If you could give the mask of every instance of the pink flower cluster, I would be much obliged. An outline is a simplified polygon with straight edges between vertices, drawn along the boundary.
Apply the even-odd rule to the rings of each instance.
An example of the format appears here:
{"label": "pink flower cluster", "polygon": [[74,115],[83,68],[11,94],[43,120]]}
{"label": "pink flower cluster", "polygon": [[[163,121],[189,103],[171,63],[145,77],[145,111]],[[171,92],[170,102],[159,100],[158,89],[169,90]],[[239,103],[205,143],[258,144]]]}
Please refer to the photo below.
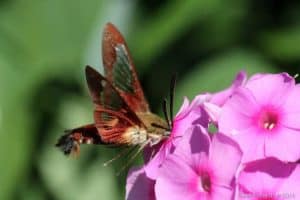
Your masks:
{"label": "pink flower cluster", "polygon": [[[173,121],[171,136],[156,147],[151,147],[145,150],[145,163],[142,167],[133,168],[129,171],[126,188],[126,199],[131,200],[145,199],[150,200],[170,199],[174,200],[219,199],[226,200],[236,199],[267,200],[300,199],[300,135],[300,85],[295,83],[295,79],[286,73],[274,74],[257,74],[247,79],[245,72],[240,72],[236,77],[231,86],[225,90],[217,93],[208,93],[197,96],[191,103],[185,98],[183,105]],[[210,127],[215,127],[216,131],[212,132]],[[150,159],[152,151],[156,154]]]}

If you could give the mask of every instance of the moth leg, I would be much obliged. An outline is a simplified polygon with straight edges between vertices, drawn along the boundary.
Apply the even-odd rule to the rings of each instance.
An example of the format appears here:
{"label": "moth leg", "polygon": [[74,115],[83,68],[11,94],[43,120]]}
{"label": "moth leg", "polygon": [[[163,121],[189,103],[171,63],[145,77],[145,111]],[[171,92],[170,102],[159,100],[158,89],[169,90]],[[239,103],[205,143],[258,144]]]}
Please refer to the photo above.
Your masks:
{"label": "moth leg", "polygon": [[103,143],[94,124],[90,124],[81,127],[65,131],[66,134],[59,138],[55,146],[61,149],[65,155],[74,154],[78,154],[80,149],[80,145],[83,144],[103,144]]}
{"label": "moth leg", "polygon": [[119,171],[117,174],[118,177],[124,169],[125,170],[134,160],[138,155],[151,141],[151,139],[149,139],[147,140],[139,146],[137,151],[132,155],[126,163]]}
{"label": "moth leg", "polygon": [[114,161],[118,159],[122,156],[124,155],[128,155],[132,153],[133,150],[135,150],[135,146],[133,147],[126,147],[126,149],[124,149],[114,157],[111,159],[107,161],[102,165],[105,166],[105,167],[112,163]]}

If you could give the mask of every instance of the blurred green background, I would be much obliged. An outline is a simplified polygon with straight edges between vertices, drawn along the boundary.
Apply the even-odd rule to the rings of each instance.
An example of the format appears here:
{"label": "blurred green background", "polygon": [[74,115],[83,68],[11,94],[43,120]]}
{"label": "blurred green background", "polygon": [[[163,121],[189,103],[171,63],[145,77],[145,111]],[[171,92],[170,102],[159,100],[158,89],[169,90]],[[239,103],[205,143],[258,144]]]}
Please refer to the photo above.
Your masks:
{"label": "blurred green background", "polygon": [[243,69],[250,73],[287,71],[293,75],[299,72],[300,56],[300,2],[295,0],[288,1],[230,0],[226,1],[216,0],[137,0],[133,1],[125,0],[112,1],[96,0],[0,0],[0,185],[0,199],[57,199],[61,200],[98,199],[124,199],[125,181],[126,173],[119,177],[115,175],[125,161],[121,159],[106,168],[101,164],[116,154],[119,150],[96,146],[84,146],[78,159],[66,157],[54,147],[56,140],[66,129],[75,127],[93,121],[92,104],[87,91],[84,74],[84,68],[87,63],[102,71],[100,48],[102,30],[105,23],[109,21],[115,24],[124,35],[133,56],[139,76],[153,111],[160,113],[161,100],[168,95],[170,78],[173,73],[178,72],[178,82],[176,96],[176,109],[182,102],[183,96],[192,97],[201,92],[216,91],[227,87],[239,70]]}

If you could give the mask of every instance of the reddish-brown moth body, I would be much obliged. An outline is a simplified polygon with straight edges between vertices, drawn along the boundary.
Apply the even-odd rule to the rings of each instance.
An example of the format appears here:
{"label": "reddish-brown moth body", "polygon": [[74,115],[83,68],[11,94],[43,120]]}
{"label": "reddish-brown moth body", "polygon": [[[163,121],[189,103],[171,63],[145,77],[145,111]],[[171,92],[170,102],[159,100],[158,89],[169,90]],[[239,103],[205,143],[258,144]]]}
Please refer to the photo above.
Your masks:
{"label": "reddish-brown moth body", "polygon": [[107,23],[103,32],[102,47],[102,54],[105,76],[103,76],[90,66],[87,66],[85,71],[88,88],[94,104],[94,123],[86,125],[67,131],[66,134],[59,139],[56,145],[62,149],[65,154],[75,153],[79,151],[79,144],[112,144],[118,146],[133,146],[138,145],[143,148],[147,145],[153,145],[158,143],[169,135],[170,128],[165,120],[154,114],[150,110],[139,81],[137,75],[135,68],[126,43],[122,35],[112,23]]}

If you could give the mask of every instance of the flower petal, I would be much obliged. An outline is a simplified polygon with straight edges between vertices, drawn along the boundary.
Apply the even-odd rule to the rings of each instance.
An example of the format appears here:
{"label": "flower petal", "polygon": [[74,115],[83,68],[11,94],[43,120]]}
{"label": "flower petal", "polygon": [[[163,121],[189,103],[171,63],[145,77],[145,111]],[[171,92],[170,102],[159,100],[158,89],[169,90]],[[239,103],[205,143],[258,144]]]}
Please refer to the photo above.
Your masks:
{"label": "flower petal", "polygon": [[238,131],[241,130],[246,129],[252,126],[252,122],[251,118],[258,110],[259,109],[257,104],[252,94],[249,90],[244,88],[242,90],[241,88],[237,90],[237,91],[231,98],[229,101],[227,101],[223,107],[219,120],[219,128],[220,132],[221,132],[228,135],[231,134],[235,134],[237,130]]}
{"label": "flower petal", "polygon": [[298,83],[298,85],[294,87],[294,88],[289,94],[283,106],[284,106],[284,116],[281,123],[285,126],[291,128],[300,130],[300,100],[299,102],[300,96],[300,86]]}
{"label": "flower petal", "polygon": [[191,103],[190,105],[189,102],[189,101],[186,96],[184,99],[184,103],[183,104],[176,115],[175,119],[178,121],[185,117],[192,111],[196,109],[205,102],[207,102],[211,97],[211,95],[209,94],[203,94],[196,96]]}
{"label": "flower petal", "polygon": [[271,135],[266,135],[265,146],[265,155],[269,157],[270,156],[276,157],[280,160],[285,161],[289,161],[293,162],[298,160],[300,157],[300,132],[295,130],[283,127],[282,127],[279,133],[269,134]]}
{"label": "flower petal", "polygon": [[184,97],[184,101],[178,112],[179,113],[177,113],[175,118],[180,118],[181,115],[182,117],[188,112],[189,102],[188,98],[186,97]]}
{"label": "flower petal", "polygon": [[260,135],[254,134],[258,131],[255,129],[249,128],[251,129],[247,129],[246,131],[239,135],[234,136],[233,139],[238,142],[243,152],[242,164],[243,163],[251,161],[258,159],[264,158],[266,157],[265,152],[265,142],[264,135]]}
{"label": "flower petal", "polygon": [[126,187],[126,199],[129,200],[145,199],[148,200],[155,200],[154,185],[155,182],[152,180],[147,178],[146,176],[143,168],[138,168],[136,167],[131,169],[128,173]]}
{"label": "flower petal", "polygon": [[195,185],[192,181],[198,176],[192,168],[187,164],[179,157],[175,155],[170,155],[165,161],[161,168],[160,168],[155,187],[155,192],[157,199],[165,199],[180,200],[185,199],[189,200],[190,199],[194,199],[197,192]]}
{"label": "flower petal", "polygon": [[175,154],[185,159],[191,158],[191,155],[194,154],[200,153],[204,153],[208,156],[209,153],[210,139],[206,130],[201,126],[197,125],[190,128],[187,132],[182,138],[176,149],[174,153]]}
{"label": "flower petal", "polygon": [[282,185],[280,189],[279,193],[282,197],[284,199],[300,199],[300,192],[299,188],[300,180],[300,165],[298,164],[292,173],[288,178]]}
{"label": "flower petal", "polygon": [[145,171],[148,177],[154,180],[156,179],[158,172],[158,170],[163,162],[164,162],[167,156],[170,152],[171,144],[169,143],[165,143],[164,145],[163,143],[157,152],[151,160],[149,160],[149,162],[145,164]]}
{"label": "flower petal", "polygon": [[143,153],[144,163],[147,164],[158,152],[162,147],[163,143],[159,143],[153,146],[152,146],[149,145],[145,147]]}
{"label": "flower petal", "polygon": [[267,173],[259,172],[254,172],[250,173],[246,172],[241,172],[239,178],[239,189],[240,187],[239,195],[240,199],[243,199],[244,195],[248,194],[250,195],[254,195],[251,197],[256,197],[253,199],[257,199],[261,198],[266,195],[275,195],[279,189],[284,180],[283,178],[274,178],[268,174]]}
{"label": "flower petal", "polygon": [[281,105],[285,100],[290,89],[292,89],[295,84],[295,82],[293,78],[286,73],[282,73],[278,74],[270,74],[254,76],[247,82],[246,87],[252,91],[257,101],[260,105],[270,104],[275,105]]}
{"label": "flower petal", "polygon": [[[285,199],[283,195],[289,194],[293,191],[298,191],[296,190],[291,190],[291,188],[297,188],[291,185],[296,185],[299,187],[299,178],[300,173],[294,177],[291,177],[295,171],[296,164],[282,162],[274,158],[268,158],[259,160],[248,163],[244,169],[240,174],[238,179],[239,185],[239,199],[244,199],[247,197],[251,199],[256,199],[269,196],[277,199]],[[290,199],[298,199],[294,197]],[[294,181],[297,181],[298,183],[296,184]],[[290,186],[286,188],[285,186]]]}
{"label": "flower petal", "polygon": [[209,117],[212,121],[212,122],[217,123],[222,110],[221,107],[218,106],[212,103],[208,102],[204,102],[203,105],[204,110],[206,111]]}
{"label": "flower petal", "polygon": [[211,196],[209,199],[214,200],[218,200],[222,199],[227,200],[233,200],[234,198],[234,191],[231,189],[223,187],[215,187]]}
{"label": "flower petal", "polygon": [[240,147],[243,152],[243,157],[242,162],[247,162],[253,159],[263,158],[265,157],[264,150],[264,142],[265,138],[264,134],[260,134],[260,132],[257,128],[257,126],[253,125],[253,118],[258,110],[259,108],[252,94],[248,89],[240,88],[232,97],[231,99],[226,102],[221,113],[219,121],[219,132],[223,133],[230,137],[238,143]]}
{"label": "flower petal", "polygon": [[210,145],[209,159],[215,169],[215,176],[218,177],[218,184],[229,187],[232,182],[233,179],[240,164],[242,156],[242,152],[239,147],[237,143],[227,136],[223,134],[219,133],[220,134],[215,134],[212,140],[211,147]]}

